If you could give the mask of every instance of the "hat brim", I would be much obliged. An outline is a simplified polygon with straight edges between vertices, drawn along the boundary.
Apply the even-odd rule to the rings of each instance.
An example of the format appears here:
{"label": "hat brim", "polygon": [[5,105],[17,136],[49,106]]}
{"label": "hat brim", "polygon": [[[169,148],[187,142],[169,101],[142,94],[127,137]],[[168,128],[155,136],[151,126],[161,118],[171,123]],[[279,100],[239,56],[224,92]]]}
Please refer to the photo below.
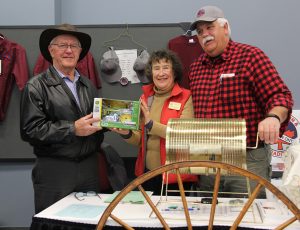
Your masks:
{"label": "hat brim", "polygon": [[145,71],[135,71],[136,73],[137,78],[141,81],[140,82],[144,83],[145,84],[150,83],[150,81],[148,77],[146,76]]}
{"label": "hat brim", "polygon": [[41,53],[45,59],[51,63],[52,63],[52,58],[50,53],[48,49],[48,47],[51,41],[57,36],[65,34],[72,35],[76,37],[79,41],[81,45],[82,50],[79,57],[79,61],[85,57],[89,50],[91,45],[91,38],[88,34],[76,31],[71,31],[52,28],[51,29],[47,29],[42,32],[40,36],[39,45]]}
{"label": "hat brim", "polygon": [[110,83],[114,83],[119,82],[122,75],[122,72],[120,67],[118,66],[116,70],[112,73],[107,73],[101,70],[101,67],[100,70],[100,75],[106,82]]}
{"label": "hat brim", "polygon": [[212,22],[216,20],[217,20],[217,18],[211,17],[205,17],[197,19],[191,24],[190,29],[192,31],[194,31],[196,28],[198,23],[201,22]]}

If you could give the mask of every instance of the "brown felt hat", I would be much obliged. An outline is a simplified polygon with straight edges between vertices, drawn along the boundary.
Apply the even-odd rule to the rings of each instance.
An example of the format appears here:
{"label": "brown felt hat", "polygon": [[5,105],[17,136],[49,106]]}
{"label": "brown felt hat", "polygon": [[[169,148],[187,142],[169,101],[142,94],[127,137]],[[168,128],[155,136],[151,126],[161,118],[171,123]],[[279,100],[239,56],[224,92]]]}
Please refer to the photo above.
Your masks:
{"label": "brown felt hat", "polygon": [[81,32],[77,31],[76,27],[72,25],[68,24],[63,24],[54,28],[50,28],[45,30],[41,33],[39,41],[39,45],[41,53],[45,59],[51,63],[52,63],[52,58],[48,49],[48,47],[51,41],[57,36],[66,34],[75,36],[79,41],[81,46],[82,50],[79,57],[79,61],[85,57],[89,50],[91,45],[91,38],[88,34]]}

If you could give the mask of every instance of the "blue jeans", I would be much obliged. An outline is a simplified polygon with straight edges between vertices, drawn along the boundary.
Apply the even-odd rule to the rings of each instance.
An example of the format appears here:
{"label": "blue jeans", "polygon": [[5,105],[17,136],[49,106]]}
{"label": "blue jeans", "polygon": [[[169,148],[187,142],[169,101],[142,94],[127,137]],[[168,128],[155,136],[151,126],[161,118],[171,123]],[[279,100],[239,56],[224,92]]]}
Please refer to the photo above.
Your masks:
{"label": "blue jeans", "polygon": [[[251,150],[247,150],[246,159],[247,166],[247,170],[252,172],[270,181],[271,179],[271,175],[272,171],[271,166],[271,150],[269,145],[265,145],[265,146],[257,149]],[[246,177],[240,176],[221,176],[219,192],[231,192],[244,193],[248,193],[246,181]],[[207,176],[203,175],[198,176],[200,177],[197,190],[204,191],[213,191],[215,175],[209,175]],[[220,194],[220,196],[229,197],[247,197],[247,195],[228,194],[224,195]],[[265,198],[266,196],[265,189],[261,189],[261,190],[257,198]],[[256,185],[255,181],[250,180],[250,187],[252,192]],[[202,194],[201,192],[200,196],[211,196],[211,194]]]}

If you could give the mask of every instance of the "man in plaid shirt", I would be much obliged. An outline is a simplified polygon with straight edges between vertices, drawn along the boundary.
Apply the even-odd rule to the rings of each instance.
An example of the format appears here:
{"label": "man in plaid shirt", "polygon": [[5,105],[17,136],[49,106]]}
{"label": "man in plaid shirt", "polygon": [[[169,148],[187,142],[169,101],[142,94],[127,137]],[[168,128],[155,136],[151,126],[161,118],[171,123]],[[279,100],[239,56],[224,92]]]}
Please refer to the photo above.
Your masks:
{"label": "man in plaid shirt", "polygon": [[[222,10],[214,6],[205,6],[198,11],[195,21],[191,24],[191,30],[196,30],[199,41],[205,53],[201,55],[190,67],[190,88],[192,92],[194,109],[196,118],[245,118],[247,126],[247,146],[255,146],[258,132],[260,141],[256,150],[247,150],[247,169],[269,180],[271,176],[271,152],[268,144],[272,144],[276,143],[279,136],[285,129],[288,123],[290,115],[292,111],[293,101],[291,93],[279,75],[276,69],[268,57],[259,48],[248,45],[235,42],[229,37],[231,33],[229,23],[224,17]],[[222,179],[223,184],[220,184],[220,189],[225,192],[247,192],[247,189],[244,178],[227,176]],[[200,190],[212,190],[213,182],[210,176],[201,176],[200,183]],[[265,191],[261,191],[260,197],[265,197]],[[251,183],[251,187],[255,186]]]}

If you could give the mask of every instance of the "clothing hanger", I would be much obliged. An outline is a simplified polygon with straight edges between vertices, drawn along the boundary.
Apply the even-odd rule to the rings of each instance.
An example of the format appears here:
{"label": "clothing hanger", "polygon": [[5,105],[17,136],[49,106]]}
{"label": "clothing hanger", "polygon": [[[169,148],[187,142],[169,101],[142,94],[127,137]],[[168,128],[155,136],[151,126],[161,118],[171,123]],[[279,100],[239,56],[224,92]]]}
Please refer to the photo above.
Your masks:
{"label": "clothing hanger", "polygon": [[189,29],[182,35],[190,37],[191,35],[192,37],[192,31]]}
{"label": "clothing hanger", "polygon": [[108,40],[103,42],[103,46],[108,47],[108,48],[113,46],[112,45],[111,43],[116,41],[123,37],[125,37],[129,38],[132,43],[136,45],[137,45],[145,50],[147,50],[147,48],[143,45],[135,40],[134,39],[132,34],[130,34],[128,26],[128,24],[126,24],[126,29],[115,38],[114,39]]}
{"label": "clothing hanger", "polygon": [[187,36],[192,36],[192,30],[191,32],[190,27],[191,23],[189,22],[181,22],[180,21],[179,26],[186,32],[182,35]]}

